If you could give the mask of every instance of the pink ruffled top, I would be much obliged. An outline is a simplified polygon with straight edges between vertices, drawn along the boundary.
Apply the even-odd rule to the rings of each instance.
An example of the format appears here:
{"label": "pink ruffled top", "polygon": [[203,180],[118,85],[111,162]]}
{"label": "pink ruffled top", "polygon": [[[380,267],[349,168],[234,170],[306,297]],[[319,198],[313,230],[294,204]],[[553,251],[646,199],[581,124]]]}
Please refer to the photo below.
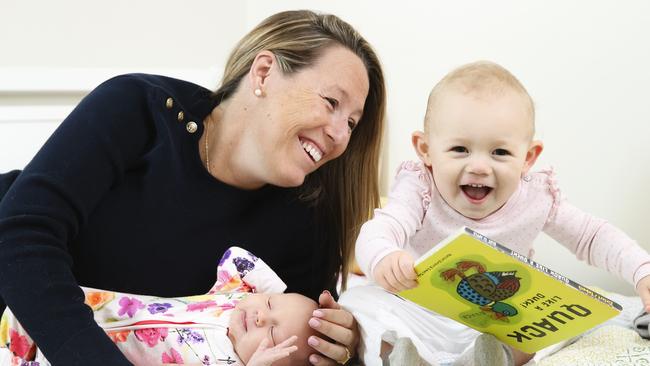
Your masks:
{"label": "pink ruffled top", "polygon": [[363,225],[356,243],[356,258],[361,269],[372,277],[373,270],[379,261],[392,252],[402,249],[417,258],[462,226],[467,226],[494,240],[524,255],[534,258],[534,241],[542,231],[575,254],[578,259],[615,274],[635,285],[642,278],[650,274],[650,255],[633,240],[620,230],[606,221],[588,214],[572,205],[562,197],[552,169],[530,173],[522,178],[516,191],[500,209],[484,218],[476,220],[463,216],[445,202],[436,188],[430,171],[420,162],[406,161],[399,167],[385,207],[375,210],[374,218]]}

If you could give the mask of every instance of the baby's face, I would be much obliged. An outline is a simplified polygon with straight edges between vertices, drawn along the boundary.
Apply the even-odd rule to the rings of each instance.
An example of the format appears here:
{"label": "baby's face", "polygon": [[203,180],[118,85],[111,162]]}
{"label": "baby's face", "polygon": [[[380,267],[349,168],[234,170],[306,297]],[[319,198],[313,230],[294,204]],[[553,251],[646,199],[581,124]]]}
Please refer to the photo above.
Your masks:
{"label": "baby's face", "polygon": [[263,339],[268,339],[268,348],[272,347],[294,335],[298,336],[298,340],[294,343],[299,349],[290,356],[272,364],[276,365],[304,364],[312,350],[307,344],[307,338],[314,333],[307,324],[314,310],[318,308],[317,303],[301,294],[290,294],[251,294],[236,305],[230,319],[228,335],[236,352],[243,362],[247,363]]}
{"label": "baby's face", "polygon": [[450,91],[440,96],[431,119],[426,139],[428,144],[428,155],[424,162],[431,166],[434,182],[443,199],[458,212],[467,217],[474,219],[481,219],[496,211],[505,204],[517,188],[521,177],[527,172],[535,159],[530,160],[530,150],[538,143],[541,152],[541,143],[532,142],[533,126],[532,117],[522,96],[514,92],[508,92],[500,96],[477,96]]}

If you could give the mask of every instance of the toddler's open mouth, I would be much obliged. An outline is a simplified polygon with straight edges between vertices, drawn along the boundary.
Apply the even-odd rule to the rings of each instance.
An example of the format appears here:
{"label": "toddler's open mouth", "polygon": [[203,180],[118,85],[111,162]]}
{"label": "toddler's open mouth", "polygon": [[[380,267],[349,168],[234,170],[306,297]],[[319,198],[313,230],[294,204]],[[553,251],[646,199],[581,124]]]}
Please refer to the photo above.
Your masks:
{"label": "toddler's open mouth", "polygon": [[484,185],[480,184],[467,184],[459,186],[461,189],[468,198],[473,201],[480,201],[484,199],[494,188]]}

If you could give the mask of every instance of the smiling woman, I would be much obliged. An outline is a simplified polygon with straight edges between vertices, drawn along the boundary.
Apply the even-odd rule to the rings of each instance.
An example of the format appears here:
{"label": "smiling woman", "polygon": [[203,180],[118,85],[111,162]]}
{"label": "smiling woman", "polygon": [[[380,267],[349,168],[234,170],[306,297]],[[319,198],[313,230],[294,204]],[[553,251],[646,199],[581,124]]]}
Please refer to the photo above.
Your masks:
{"label": "smiling woman", "polygon": [[[221,87],[213,92],[186,81],[156,75],[136,74],[117,76],[94,89],[70,114],[20,175],[0,175],[1,183],[10,187],[0,203],[0,229],[3,233],[0,257],[0,295],[46,356],[55,364],[129,364],[89,314],[78,285],[166,297],[204,293],[214,280],[214,264],[223,250],[235,243],[263,257],[288,285],[288,290],[316,299],[323,310],[309,324],[319,334],[310,336],[311,363],[330,364],[349,357],[358,341],[358,329],[350,314],[340,308],[328,290],[333,293],[340,273],[345,285],[350,251],[359,228],[378,202],[378,163],[385,105],[384,78],[373,48],[349,25],[333,15],[323,15],[308,11],[288,11],[268,17],[238,43],[226,64]],[[192,266],[190,271],[168,271],[160,269],[179,268],[179,264]],[[45,308],[34,302],[34,295],[49,305]]]}
{"label": "smiling woman", "polygon": [[[207,118],[208,130],[215,132],[203,136],[199,145],[216,146],[203,157],[213,175],[223,182],[246,189],[256,189],[268,183],[283,187],[300,186],[304,181],[305,177],[328,162],[337,158],[345,151],[352,135],[352,128],[362,116],[369,84],[363,61],[347,48],[334,45],[323,50],[318,61],[312,66],[294,74],[286,74],[281,70],[276,56],[271,51],[261,51],[254,59],[248,76],[230,98],[221,102]],[[229,141],[237,141],[238,146],[234,149]],[[328,71],[338,69],[336,75]]]}

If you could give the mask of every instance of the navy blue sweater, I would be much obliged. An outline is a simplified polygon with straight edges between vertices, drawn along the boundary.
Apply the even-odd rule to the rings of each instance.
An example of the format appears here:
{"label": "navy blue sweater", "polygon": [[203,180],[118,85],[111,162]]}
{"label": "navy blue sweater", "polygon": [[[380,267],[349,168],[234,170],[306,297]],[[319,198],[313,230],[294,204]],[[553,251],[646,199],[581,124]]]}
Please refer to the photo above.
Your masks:
{"label": "navy blue sweater", "polygon": [[[207,173],[199,157],[198,141],[203,131],[202,121],[216,105],[208,90],[191,83],[159,76],[136,74],[118,77],[105,82],[88,95],[54,133],[22,173],[0,175],[0,187],[10,187],[0,202],[0,296],[12,310],[53,365],[129,365],[127,361],[93,320],[78,285],[125,292],[171,297],[205,293],[215,281],[218,260],[227,247],[236,245],[247,249],[265,260],[288,285],[288,291],[299,292],[314,298],[327,284],[326,276],[316,271],[319,256],[326,252],[317,239],[313,208],[297,198],[297,190],[268,186],[252,191],[241,190],[220,182]],[[186,126],[194,121],[198,128],[191,133]]]}

